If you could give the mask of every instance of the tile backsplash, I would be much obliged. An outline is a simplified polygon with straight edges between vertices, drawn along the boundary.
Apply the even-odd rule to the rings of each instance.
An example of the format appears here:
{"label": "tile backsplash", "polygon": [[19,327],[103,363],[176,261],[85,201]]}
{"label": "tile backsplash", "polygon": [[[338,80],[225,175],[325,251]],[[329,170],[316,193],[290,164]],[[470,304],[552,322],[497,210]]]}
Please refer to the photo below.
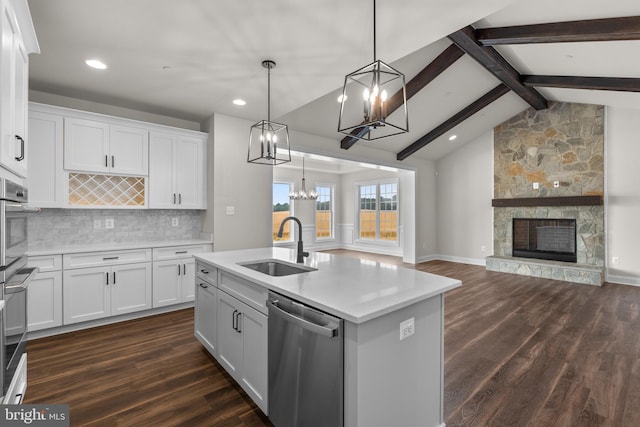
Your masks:
{"label": "tile backsplash", "polygon": [[[161,210],[139,209],[43,209],[39,214],[30,215],[28,220],[29,250],[44,250],[62,246],[92,244],[142,242],[165,240],[183,240],[200,238],[204,211],[194,210]],[[107,229],[106,224],[109,219],[113,219],[113,228]],[[172,226],[172,218],[177,218],[178,226]],[[99,224],[99,228],[94,227]]]}

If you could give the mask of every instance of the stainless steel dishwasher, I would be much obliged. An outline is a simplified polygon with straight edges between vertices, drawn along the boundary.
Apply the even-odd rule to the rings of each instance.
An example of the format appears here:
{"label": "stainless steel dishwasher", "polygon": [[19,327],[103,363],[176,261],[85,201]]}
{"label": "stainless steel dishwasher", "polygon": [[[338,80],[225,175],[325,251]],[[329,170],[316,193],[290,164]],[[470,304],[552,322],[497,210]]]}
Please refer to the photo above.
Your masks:
{"label": "stainless steel dishwasher", "polygon": [[343,320],[332,316],[270,291],[267,303],[269,312],[268,329],[268,404],[269,418],[276,427],[343,427],[343,407],[344,353]]}

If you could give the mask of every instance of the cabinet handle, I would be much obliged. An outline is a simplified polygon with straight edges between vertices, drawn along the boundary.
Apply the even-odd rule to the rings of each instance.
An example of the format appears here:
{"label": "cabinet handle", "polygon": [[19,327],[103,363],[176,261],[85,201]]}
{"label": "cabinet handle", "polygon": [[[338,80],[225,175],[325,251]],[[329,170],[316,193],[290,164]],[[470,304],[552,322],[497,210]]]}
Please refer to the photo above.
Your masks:
{"label": "cabinet handle", "polygon": [[208,287],[208,285],[203,284],[205,283],[200,283],[199,286],[204,289],[207,289]]}
{"label": "cabinet handle", "polygon": [[108,167],[108,155],[105,155],[105,167]]}
{"label": "cabinet handle", "polygon": [[175,251],[175,254],[186,254],[189,252],[186,250],[182,251]]}
{"label": "cabinet handle", "polygon": [[119,258],[118,256],[114,256],[112,257],[103,257],[103,261],[114,260],[120,259]]}
{"label": "cabinet handle", "polygon": [[183,275],[186,275],[186,264],[183,264]]}
{"label": "cabinet handle", "polygon": [[176,204],[176,193],[173,193],[173,204]]}
{"label": "cabinet handle", "polygon": [[178,263],[177,268],[178,276],[182,275],[181,274],[181,269],[179,264]]}
{"label": "cabinet handle", "polygon": [[239,310],[234,310],[232,314],[232,328],[237,331],[236,320],[237,320],[236,315],[236,314],[238,311]]}
{"label": "cabinet handle", "polygon": [[111,158],[111,166],[112,168],[115,167],[114,158],[115,156],[112,155]]}
{"label": "cabinet handle", "polygon": [[238,312],[236,315],[236,330],[238,333],[242,333],[242,331],[240,327],[240,317],[242,314],[242,313],[238,311]]}
{"label": "cabinet handle", "polygon": [[181,204],[181,193],[178,194],[179,204]]}
{"label": "cabinet handle", "polygon": [[109,285],[109,274],[108,272],[104,274],[106,274],[106,285]]}
{"label": "cabinet handle", "polygon": [[200,269],[201,273],[205,274],[209,274],[209,271],[207,270],[201,269],[201,271]]}
{"label": "cabinet handle", "polygon": [[113,275],[113,285],[117,284],[116,283],[116,273],[114,270]]}
{"label": "cabinet handle", "polygon": [[15,138],[19,140],[20,142],[21,148],[21,152],[20,156],[15,157],[15,160],[20,161],[24,160],[25,156],[25,143],[24,139],[20,136],[19,135],[15,135]]}

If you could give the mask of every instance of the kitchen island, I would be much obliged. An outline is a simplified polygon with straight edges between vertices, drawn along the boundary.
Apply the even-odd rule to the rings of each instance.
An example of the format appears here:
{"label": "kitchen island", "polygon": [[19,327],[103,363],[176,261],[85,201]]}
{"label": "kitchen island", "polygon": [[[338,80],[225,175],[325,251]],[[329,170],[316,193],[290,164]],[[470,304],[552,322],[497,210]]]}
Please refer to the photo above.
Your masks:
{"label": "kitchen island", "polygon": [[[252,342],[245,345],[246,358],[254,358],[245,373],[232,375],[266,413],[266,374],[266,354],[266,296],[268,291],[275,292],[344,320],[344,425],[365,427],[397,425],[410,426],[443,426],[443,364],[444,292],[462,285],[460,281],[393,265],[323,253],[311,253],[303,265],[312,271],[276,277],[242,266],[248,262],[277,260],[296,265],[296,251],[282,248],[262,248],[245,250],[195,254],[198,265],[196,284],[203,287],[214,284],[218,294],[228,300],[228,294],[245,300],[255,321],[247,322],[247,335],[253,335]],[[219,330],[206,341],[198,330],[204,319],[223,321],[219,305],[217,319],[204,311],[215,309],[199,303],[199,293],[196,302],[196,335],[227,371],[235,370],[237,364],[231,363],[219,346],[225,342]],[[231,285],[238,285],[249,291],[243,296]],[[202,271],[211,276],[207,283],[203,281]],[[258,348],[263,341],[264,351]]]}

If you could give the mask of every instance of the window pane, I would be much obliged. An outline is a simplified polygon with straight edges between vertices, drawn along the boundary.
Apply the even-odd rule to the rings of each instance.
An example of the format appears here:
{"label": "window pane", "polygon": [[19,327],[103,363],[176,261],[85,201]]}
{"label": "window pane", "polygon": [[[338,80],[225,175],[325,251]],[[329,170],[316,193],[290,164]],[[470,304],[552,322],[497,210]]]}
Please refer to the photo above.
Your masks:
{"label": "window pane", "polygon": [[272,222],[273,226],[273,241],[292,241],[291,225],[292,221],[285,225],[282,238],[278,238],[277,235],[282,220],[291,214],[289,201],[290,185],[289,183],[273,183],[273,218]]}
{"label": "window pane", "polygon": [[383,240],[397,241],[397,226],[398,222],[397,211],[397,184],[395,183],[380,184],[380,234],[379,238]]}
{"label": "window pane", "polygon": [[365,185],[359,186],[360,200],[359,225],[359,235],[361,239],[376,239],[376,215],[377,205],[376,201],[377,195],[377,185]]}
{"label": "window pane", "polygon": [[331,187],[325,186],[316,186],[316,190],[318,194],[318,198],[316,201],[316,238],[319,239],[333,238],[332,215]]}

